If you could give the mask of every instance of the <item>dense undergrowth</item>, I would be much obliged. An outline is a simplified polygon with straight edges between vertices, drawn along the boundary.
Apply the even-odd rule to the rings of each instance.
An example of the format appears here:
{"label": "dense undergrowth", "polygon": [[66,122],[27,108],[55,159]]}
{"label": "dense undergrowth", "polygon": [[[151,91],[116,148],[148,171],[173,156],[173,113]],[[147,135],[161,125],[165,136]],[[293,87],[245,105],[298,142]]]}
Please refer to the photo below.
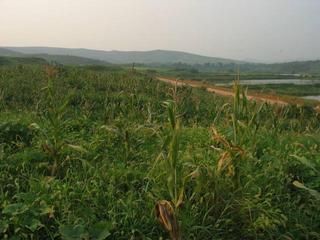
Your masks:
{"label": "dense undergrowth", "polygon": [[[2,66],[0,73],[0,239],[157,239],[161,238],[192,239],[320,239],[320,177],[320,115],[305,107],[278,107],[248,102],[245,98],[240,98],[241,90],[236,86],[237,97],[233,100],[222,98],[198,89],[183,87],[175,88],[133,71],[98,71],[76,68],[58,68],[38,66]],[[155,216],[155,205],[158,211]]]}

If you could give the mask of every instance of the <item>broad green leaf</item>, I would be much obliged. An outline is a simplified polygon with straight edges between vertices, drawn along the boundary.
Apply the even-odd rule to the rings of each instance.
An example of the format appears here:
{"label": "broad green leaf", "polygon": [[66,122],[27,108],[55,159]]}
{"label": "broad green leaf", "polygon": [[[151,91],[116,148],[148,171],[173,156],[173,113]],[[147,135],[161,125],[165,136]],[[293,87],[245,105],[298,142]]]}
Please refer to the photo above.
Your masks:
{"label": "broad green leaf", "polygon": [[86,233],[85,229],[83,225],[69,226],[71,225],[64,225],[66,226],[61,226],[59,229],[59,231],[62,237],[62,239],[67,240],[78,240],[82,239],[85,235]]}
{"label": "broad green leaf", "polygon": [[31,232],[35,232],[37,230],[41,227],[43,226],[40,221],[32,216],[26,216],[23,218],[22,219],[20,224],[25,227],[29,229]]}
{"label": "broad green leaf", "polygon": [[41,227],[43,226],[39,220],[37,219],[32,219],[26,227],[33,232],[37,230]]}
{"label": "broad green leaf", "polygon": [[22,213],[26,211],[27,211],[28,207],[25,204],[21,203],[14,203],[16,204],[12,204],[5,206],[2,212],[4,214],[13,215],[17,215]]}
{"label": "broad green leaf", "polygon": [[9,227],[9,223],[5,220],[1,220],[0,223],[0,233],[5,233]]}
{"label": "broad green leaf", "polygon": [[107,237],[111,235],[110,231],[111,227],[111,224],[107,222],[99,222],[92,227],[89,232],[90,232],[90,239],[97,240],[103,240],[107,238]]}

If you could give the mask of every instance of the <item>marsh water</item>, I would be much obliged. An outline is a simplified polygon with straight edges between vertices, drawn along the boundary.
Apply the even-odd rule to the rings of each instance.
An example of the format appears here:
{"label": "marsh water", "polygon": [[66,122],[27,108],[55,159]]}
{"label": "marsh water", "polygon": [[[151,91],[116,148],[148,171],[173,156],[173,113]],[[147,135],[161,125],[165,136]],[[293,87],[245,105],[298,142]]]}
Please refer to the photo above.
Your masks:
{"label": "marsh water", "polygon": [[320,101],[320,95],[315,95],[317,96],[308,96],[302,97],[303,99],[316,100]]}
{"label": "marsh water", "polygon": [[[284,84],[303,85],[315,85],[319,84],[320,86],[320,81],[319,79],[313,80],[307,79],[309,80],[295,79],[254,79],[252,80],[240,80],[239,84],[240,83],[242,85],[280,85]],[[302,97],[303,99],[316,100],[320,101],[320,95],[316,95],[314,96],[306,96]],[[226,83],[218,83],[214,85],[221,86],[229,86],[233,84],[233,82],[230,82]]]}
{"label": "marsh water", "polygon": [[[240,80],[239,84],[240,83],[242,85],[258,85],[277,84],[285,84],[304,85],[311,85],[320,84],[320,80],[313,80],[291,79],[255,79],[251,80]],[[229,83],[218,83],[215,85],[222,86],[226,86],[234,84],[231,82],[227,82]]]}

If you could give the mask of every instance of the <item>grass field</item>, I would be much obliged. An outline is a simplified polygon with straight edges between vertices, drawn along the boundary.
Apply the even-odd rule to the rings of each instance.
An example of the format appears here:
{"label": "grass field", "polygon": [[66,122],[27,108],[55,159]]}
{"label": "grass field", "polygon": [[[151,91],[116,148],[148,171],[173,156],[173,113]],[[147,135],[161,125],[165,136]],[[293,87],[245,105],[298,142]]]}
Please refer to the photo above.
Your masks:
{"label": "grass field", "polygon": [[102,68],[53,67],[38,65],[0,66],[0,239],[238,239],[320,239],[320,115],[311,108],[292,106],[281,107],[248,102],[240,86],[233,87],[236,94],[234,99],[223,98],[200,89],[185,87],[176,88],[160,82],[138,71]]}
{"label": "grass field", "polygon": [[[281,96],[285,98],[292,99],[293,103],[297,100],[299,104],[303,103],[307,105],[317,105],[319,101],[305,101],[302,99],[298,99],[298,97],[309,96],[315,96],[320,95],[320,84],[307,85],[281,84],[263,84],[244,86],[244,88],[248,88],[249,92],[254,94],[271,95],[276,95]],[[198,71],[194,72],[185,70],[175,70],[164,68],[150,70],[143,68],[140,69],[146,73],[162,76],[183,80],[189,80],[198,81],[205,84],[214,85],[222,85],[226,84],[225,88],[232,88],[232,86],[227,86],[230,84],[236,79],[238,78],[238,73],[223,73]],[[284,79],[298,79],[305,80],[314,79],[319,80],[320,78],[317,74],[312,77],[308,77],[301,75],[300,76],[269,73],[246,72],[240,73],[239,71],[239,79],[242,80],[270,80],[274,79],[279,80]]]}
{"label": "grass field", "polygon": [[271,93],[281,95],[301,96],[316,95],[320,95],[320,84],[310,85],[301,85],[285,84],[281,84],[273,85],[270,84],[266,85],[258,85],[248,86],[249,89],[254,90],[258,92],[265,93]]}

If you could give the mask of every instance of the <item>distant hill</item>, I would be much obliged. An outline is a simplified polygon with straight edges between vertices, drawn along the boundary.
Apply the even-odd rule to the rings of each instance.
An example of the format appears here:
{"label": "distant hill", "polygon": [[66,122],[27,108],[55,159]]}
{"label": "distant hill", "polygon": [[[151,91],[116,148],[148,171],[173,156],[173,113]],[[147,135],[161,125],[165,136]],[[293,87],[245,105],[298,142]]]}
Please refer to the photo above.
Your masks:
{"label": "distant hill", "polygon": [[302,61],[283,63],[266,64],[260,63],[256,63],[204,56],[183,52],[162,50],[146,51],[106,51],[83,49],[55,48],[46,47],[2,47],[0,50],[0,56],[7,56],[25,58],[40,58],[45,60],[50,63],[53,62],[65,65],[77,65],[88,66],[92,65],[109,66],[114,66],[111,64],[130,64],[135,63],[147,66],[157,67],[161,66],[169,67],[180,70],[220,72],[234,72],[239,67],[241,72],[273,73],[284,74],[320,74],[320,60],[310,61]]}
{"label": "distant hill", "polygon": [[219,58],[198,55],[184,52],[174,51],[161,50],[145,51],[103,51],[99,50],[79,49],[60,48],[38,47],[6,47],[6,49],[19,52],[26,54],[39,54],[62,55],[69,55],[99,60],[117,64],[139,63],[150,64],[167,64],[180,63],[178,62],[189,64],[222,63],[241,63],[241,61]]}
{"label": "distant hill", "polygon": [[284,73],[282,72],[291,73],[305,73],[316,74],[320,74],[320,60],[316,60],[312,61],[299,61],[283,63],[267,64],[259,64],[257,67],[259,70],[267,72],[272,72]]}
{"label": "distant hill", "polygon": [[84,66],[89,65],[110,65],[110,64],[104,61],[97,60],[93,59],[75,56],[67,55],[59,55],[39,54],[32,54],[28,56],[30,56],[44,59],[49,62],[53,62],[65,65],[80,65]]}
{"label": "distant hill", "polygon": [[20,60],[25,59],[22,61],[26,61],[30,58],[30,62],[34,62],[34,59],[42,59],[43,61],[52,62],[65,65],[80,65],[84,66],[89,65],[110,65],[110,64],[104,61],[82,57],[67,55],[53,55],[42,53],[31,53],[19,52],[5,48],[0,48],[0,56],[5,57],[16,57],[21,58]]}
{"label": "distant hill", "polygon": [[229,72],[231,71],[235,71],[235,69],[239,68],[241,72],[251,72],[264,73],[287,74],[305,74],[320,75],[320,60],[314,60],[312,61],[300,61],[280,63],[267,64],[257,63],[247,63],[235,65],[233,64],[211,65],[207,66],[200,66],[198,70],[221,71]]}
{"label": "distant hill", "polygon": [[4,48],[0,48],[0,56],[15,57],[20,56],[24,55],[18,52],[15,52],[15,51]]}
{"label": "distant hill", "polygon": [[41,58],[29,57],[16,57],[0,56],[0,66],[2,65],[25,64],[44,64],[48,63],[43,59]]}

